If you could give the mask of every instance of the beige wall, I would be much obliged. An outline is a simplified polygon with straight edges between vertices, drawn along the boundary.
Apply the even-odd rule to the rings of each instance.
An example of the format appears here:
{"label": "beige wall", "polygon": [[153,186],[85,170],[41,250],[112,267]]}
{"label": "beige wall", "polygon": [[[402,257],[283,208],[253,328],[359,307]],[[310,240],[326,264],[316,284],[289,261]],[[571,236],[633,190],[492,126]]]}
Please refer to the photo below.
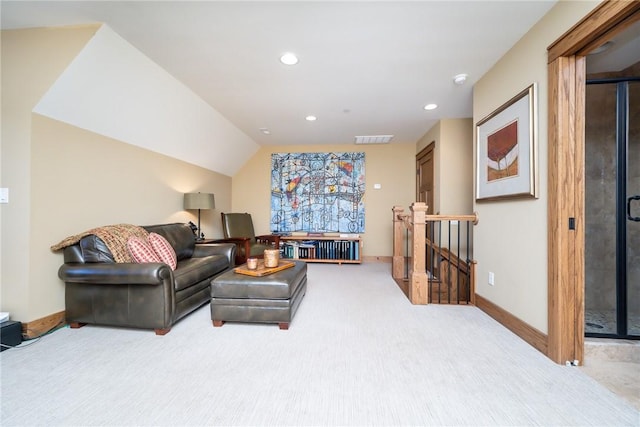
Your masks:
{"label": "beige wall", "polygon": [[[372,256],[392,256],[392,206],[397,205],[404,206],[406,211],[415,196],[415,144],[386,144],[368,146],[326,145],[318,146],[312,145],[274,146],[262,147],[233,178],[232,189],[232,207],[234,212],[248,212],[252,214],[256,234],[269,233],[270,215],[270,193],[271,153],[302,152],[336,152],[359,151],[365,152],[366,183],[365,198],[365,226],[363,255],[367,257]],[[381,184],[381,190],[373,190],[373,184]]]}
{"label": "beige wall", "polygon": [[65,237],[97,226],[124,222],[143,225],[152,223],[197,221],[197,213],[182,211],[182,193],[195,191],[212,192],[216,197],[216,210],[202,212],[202,226],[207,237],[220,237],[219,211],[229,209],[231,205],[231,177],[224,175],[32,113],[32,109],[42,94],[64,67],[63,63],[48,58],[48,52],[53,52],[69,61],[91,34],[91,30],[71,29],[18,31],[3,35],[2,46],[3,96],[2,185],[10,188],[10,204],[2,206],[2,311],[9,311],[15,320],[30,321],[64,310],[64,284],[57,278],[57,271],[62,262],[62,253],[51,253],[49,247]]}
{"label": "beige wall", "polygon": [[127,223],[145,225],[172,222],[197,222],[197,213],[184,211],[182,205],[184,192],[214,192],[216,200],[216,210],[202,211],[201,224],[206,237],[218,237],[222,236],[216,212],[231,207],[231,178],[185,162],[98,135],[34,114],[32,129],[31,222],[29,296],[28,309],[33,319],[64,309],[64,285],[57,277],[57,270],[62,262],[62,252],[52,253],[49,247],[66,237],[91,228],[108,224]]}
{"label": "beige wall", "polygon": [[442,143],[440,149],[440,176],[442,188],[442,193],[440,199],[440,214],[472,214],[473,186],[473,127],[471,118],[465,119],[453,119],[443,120],[441,125]]}
{"label": "beige wall", "polygon": [[[476,292],[542,332],[547,334],[547,106],[547,47],[600,3],[599,1],[561,1],[544,17],[486,74],[474,85],[473,120],[475,124],[531,84],[537,82],[538,112],[538,145],[539,199],[517,200],[474,203],[474,210],[479,213],[480,223],[475,227],[474,244],[474,256],[478,263]],[[495,273],[495,286],[488,285],[488,272]]]}
{"label": "beige wall", "polygon": [[[434,154],[434,206],[433,213],[440,214],[463,215],[472,213],[473,197],[473,129],[471,117],[461,119],[444,119],[437,122],[416,144],[417,154],[433,142],[435,143]],[[436,239],[442,242],[447,242],[446,246],[455,253],[464,258],[473,258],[473,242],[469,240],[470,245],[467,245],[468,234],[473,235],[473,230],[468,231],[467,224],[462,223],[457,227],[444,221],[436,230]]]}
{"label": "beige wall", "polygon": [[2,205],[1,243],[2,249],[0,285],[1,290],[0,309],[11,313],[12,319],[27,320],[29,291],[29,256],[30,226],[31,146],[30,142],[31,126],[31,111],[43,95],[97,30],[98,25],[61,30],[53,29],[1,31],[2,100],[1,179],[3,187],[9,188],[9,203]]}
{"label": "beige wall", "polygon": [[461,119],[442,119],[428,131],[416,144],[417,154],[435,140],[434,159],[434,212],[442,214],[472,214],[473,180],[473,126],[471,117]]}
{"label": "beige wall", "polygon": [[441,183],[439,171],[441,170],[440,159],[441,132],[441,125],[442,121],[438,121],[416,144],[416,152],[417,154],[433,142],[435,143],[433,155],[434,157],[434,187],[433,202],[434,206],[432,212],[435,213],[440,213],[440,196],[441,192],[440,189]]}

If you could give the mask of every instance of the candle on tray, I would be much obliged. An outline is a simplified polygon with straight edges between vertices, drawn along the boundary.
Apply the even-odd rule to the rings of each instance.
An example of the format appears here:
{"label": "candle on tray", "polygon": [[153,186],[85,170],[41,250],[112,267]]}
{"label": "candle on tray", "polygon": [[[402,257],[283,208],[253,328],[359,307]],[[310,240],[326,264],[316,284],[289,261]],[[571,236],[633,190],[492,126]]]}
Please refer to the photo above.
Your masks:
{"label": "candle on tray", "polygon": [[269,268],[278,267],[279,261],[279,250],[277,249],[267,249],[265,250],[264,251],[264,263],[265,267]]}

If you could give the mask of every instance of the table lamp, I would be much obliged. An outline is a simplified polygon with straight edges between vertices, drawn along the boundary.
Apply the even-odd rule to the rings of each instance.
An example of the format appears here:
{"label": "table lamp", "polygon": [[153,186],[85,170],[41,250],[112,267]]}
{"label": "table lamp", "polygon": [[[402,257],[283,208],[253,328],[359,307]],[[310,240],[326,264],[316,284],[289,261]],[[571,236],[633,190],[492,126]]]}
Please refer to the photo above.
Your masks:
{"label": "table lamp", "polygon": [[214,209],[215,207],[214,194],[208,193],[184,193],[184,210],[198,210],[198,221],[197,236],[196,240],[204,240],[204,233],[201,232],[200,222],[202,209]]}

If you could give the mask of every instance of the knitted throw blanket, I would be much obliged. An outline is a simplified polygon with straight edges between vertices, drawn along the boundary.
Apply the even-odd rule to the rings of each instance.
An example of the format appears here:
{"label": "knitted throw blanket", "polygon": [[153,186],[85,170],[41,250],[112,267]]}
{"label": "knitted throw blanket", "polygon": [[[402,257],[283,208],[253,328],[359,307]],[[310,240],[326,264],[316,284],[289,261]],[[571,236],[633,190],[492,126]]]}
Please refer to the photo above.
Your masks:
{"label": "knitted throw blanket", "polygon": [[56,251],[77,243],[84,237],[93,234],[100,238],[111,252],[116,262],[123,263],[131,263],[133,261],[127,247],[127,242],[130,237],[134,236],[147,239],[149,233],[143,228],[138,226],[127,224],[118,224],[99,227],[92,229],[76,235],[70,236],[53,246],[51,246],[51,250]]}

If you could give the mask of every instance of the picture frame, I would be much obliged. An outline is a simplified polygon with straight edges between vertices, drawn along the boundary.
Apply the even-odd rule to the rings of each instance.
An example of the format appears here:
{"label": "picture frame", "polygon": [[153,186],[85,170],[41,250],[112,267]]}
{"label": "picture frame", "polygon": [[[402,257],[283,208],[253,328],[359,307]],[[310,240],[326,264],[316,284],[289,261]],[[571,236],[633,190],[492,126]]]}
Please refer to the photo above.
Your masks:
{"label": "picture frame", "polygon": [[486,201],[513,198],[537,198],[538,182],[537,159],[537,115],[536,84],[533,83],[476,124],[476,201]]}

